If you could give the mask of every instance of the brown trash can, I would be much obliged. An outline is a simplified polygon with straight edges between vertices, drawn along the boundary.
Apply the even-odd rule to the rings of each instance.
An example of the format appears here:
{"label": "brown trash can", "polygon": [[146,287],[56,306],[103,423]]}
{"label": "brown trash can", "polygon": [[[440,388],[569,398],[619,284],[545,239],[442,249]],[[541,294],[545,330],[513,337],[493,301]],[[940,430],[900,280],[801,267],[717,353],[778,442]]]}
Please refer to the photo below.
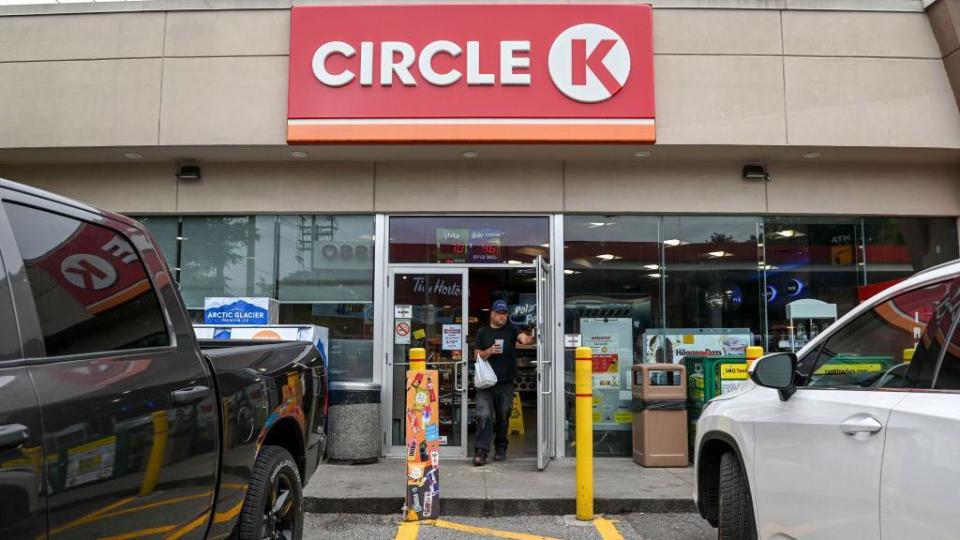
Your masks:
{"label": "brown trash can", "polygon": [[633,460],[644,467],[685,467],[689,465],[687,412],[686,408],[687,392],[686,368],[678,364],[642,364],[632,366],[633,430]]}

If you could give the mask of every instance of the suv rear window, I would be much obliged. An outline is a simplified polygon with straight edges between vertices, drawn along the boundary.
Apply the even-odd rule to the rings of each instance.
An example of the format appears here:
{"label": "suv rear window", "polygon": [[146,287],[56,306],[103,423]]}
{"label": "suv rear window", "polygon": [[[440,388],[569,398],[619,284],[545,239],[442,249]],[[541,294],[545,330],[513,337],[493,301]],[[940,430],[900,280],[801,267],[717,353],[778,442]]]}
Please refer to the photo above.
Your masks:
{"label": "suv rear window", "polygon": [[948,299],[957,293],[955,281],[944,281],[902,293],[876,306],[850,321],[835,333],[817,350],[807,355],[797,369],[808,387],[897,388],[930,387],[934,369],[945,341],[950,332],[954,314],[949,308]]}
{"label": "suv rear window", "polygon": [[161,308],[142,263],[130,242],[112,229],[46,211],[11,203],[4,204],[20,253],[25,265],[48,356],[104,352],[138,348],[166,346],[170,343]]}

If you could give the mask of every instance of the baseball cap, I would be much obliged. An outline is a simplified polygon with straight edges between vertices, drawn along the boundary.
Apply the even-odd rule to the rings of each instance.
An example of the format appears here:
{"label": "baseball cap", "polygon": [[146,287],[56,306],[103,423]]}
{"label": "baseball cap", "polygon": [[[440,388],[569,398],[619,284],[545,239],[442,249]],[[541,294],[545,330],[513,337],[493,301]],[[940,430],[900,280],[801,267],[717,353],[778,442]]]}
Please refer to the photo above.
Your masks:
{"label": "baseball cap", "polygon": [[491,311],[498,312],[508,312],[508,305],[506,301],[502,300],[497,300],[493,302],[491,307]]}

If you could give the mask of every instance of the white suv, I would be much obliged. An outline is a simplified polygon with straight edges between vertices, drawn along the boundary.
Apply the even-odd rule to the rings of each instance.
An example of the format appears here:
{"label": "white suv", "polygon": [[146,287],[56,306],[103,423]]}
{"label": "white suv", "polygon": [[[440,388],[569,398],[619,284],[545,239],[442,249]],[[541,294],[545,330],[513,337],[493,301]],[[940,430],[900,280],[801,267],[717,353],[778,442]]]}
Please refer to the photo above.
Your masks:
{"label": "white suv", "polygon": [[708,402],[697,424],[695,498],[701,515],[719,529],[719,539],[751,540],[755,538],[908,539],[960,537],[960,331],[957,327],[960,304],[960,262],[952,262],[922,272],[862,303],[797,353],[768,354],[750,366],[750,380],[737,390]]}

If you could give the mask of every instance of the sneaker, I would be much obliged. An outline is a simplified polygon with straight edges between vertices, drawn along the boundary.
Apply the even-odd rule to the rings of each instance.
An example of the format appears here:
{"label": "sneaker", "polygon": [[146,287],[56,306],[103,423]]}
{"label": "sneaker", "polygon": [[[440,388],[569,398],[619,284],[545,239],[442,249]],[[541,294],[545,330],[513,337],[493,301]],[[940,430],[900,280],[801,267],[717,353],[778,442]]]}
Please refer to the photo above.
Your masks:
{"label": "sneaker", "polygon": [[504,461],[506,458],[506,451],[504,450],[498,450],[497,452],[496,450],[493,460],[496,461]]}
{"label": "sneaker", "polygon": [[486,461],[486,455],[479,452],[475,454],[473,461],[473,466],[481,466],[485,465]]}

